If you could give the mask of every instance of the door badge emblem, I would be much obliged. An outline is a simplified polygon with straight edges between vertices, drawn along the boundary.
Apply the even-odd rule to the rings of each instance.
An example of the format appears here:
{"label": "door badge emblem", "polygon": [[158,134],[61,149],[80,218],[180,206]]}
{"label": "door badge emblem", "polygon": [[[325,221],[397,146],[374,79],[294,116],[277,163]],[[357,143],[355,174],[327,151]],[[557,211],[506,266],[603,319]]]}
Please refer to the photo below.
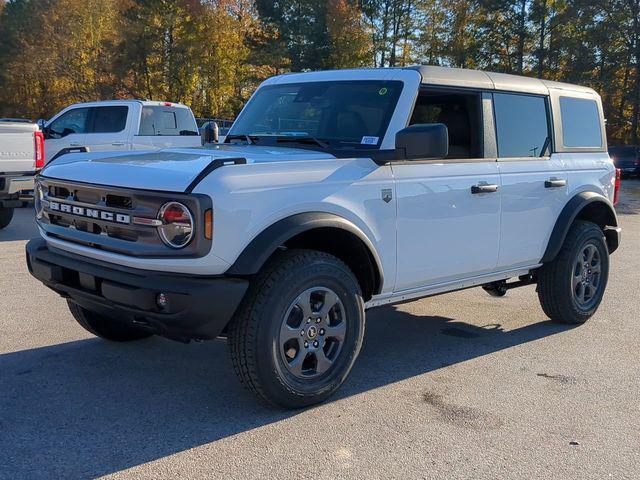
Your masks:
{"label": "door badge emblem", "polygon": [[385,203],[389,203],[392,199],[393,198],[392,193],[392,189],[382,189],[381,192],[382,199]]}

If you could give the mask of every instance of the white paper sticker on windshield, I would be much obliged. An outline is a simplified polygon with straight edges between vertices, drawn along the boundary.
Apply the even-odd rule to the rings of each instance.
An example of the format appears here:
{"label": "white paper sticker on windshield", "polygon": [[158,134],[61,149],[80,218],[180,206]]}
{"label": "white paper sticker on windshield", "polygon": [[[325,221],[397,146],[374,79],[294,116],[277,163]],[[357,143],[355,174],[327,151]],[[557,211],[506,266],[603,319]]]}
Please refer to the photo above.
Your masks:
{"label": "white paper sticker on windshield", "polygon": [[361,142],[361,144],[370,145],[377,145],[378,141],[379,141],[379,137],[375,136],[363,136]]}

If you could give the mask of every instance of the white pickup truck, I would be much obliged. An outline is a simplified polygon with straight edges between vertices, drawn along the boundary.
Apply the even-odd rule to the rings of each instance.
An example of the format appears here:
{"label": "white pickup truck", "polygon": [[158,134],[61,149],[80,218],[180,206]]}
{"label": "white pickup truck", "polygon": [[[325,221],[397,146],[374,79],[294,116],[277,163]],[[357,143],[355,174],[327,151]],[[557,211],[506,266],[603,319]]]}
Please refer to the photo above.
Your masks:
{"label": "white pickup truck", "polygon": [[177,103],[154,101],[124,100],[115,100],[74,104],[64,109],[48,121],[38,120],[45,135],[46,143],[46,162],[67,153],[98,151],[154,150],[171,147],[196,147],[201,145],[201,139],[193,113],[188,106]]}
{"label": "white pickup truck", "polygon": [[348,377],[364,338],[365,309],[477,286],[498,297],[511,288],[537,284],[537,300],[551,321],[580,324],[594,315],[603,297],[609,273],[609,255],[619,247],[620,231],[614,207],[620,182],[608,153],[601,99],[591,88],[495,73],[427,66],[402,69],[376,69],[290,74],[268,79],[252,96],[220,146],[141,153],[68,155],[46,166],[36,184],[36,209],[41,237],[26,245],[30,273],[68,300],[71,313],[87,331],[111,341],[135,340],[155,334],[182,341],[228,337],[233,364],[242,382],[263,399],[282,407],[303,407],[326,399]]}
{"label": "white pickup truck", "polygon": [[0,229],[4,228],[9,225],[13,217],[13,211],[15,207],[22,206],[19,197],[21,190],[32,190],[34,186],[34,177],[37,171],[44,166],[44,138],[37,125],[32,123],[16,121],[0,121]]}

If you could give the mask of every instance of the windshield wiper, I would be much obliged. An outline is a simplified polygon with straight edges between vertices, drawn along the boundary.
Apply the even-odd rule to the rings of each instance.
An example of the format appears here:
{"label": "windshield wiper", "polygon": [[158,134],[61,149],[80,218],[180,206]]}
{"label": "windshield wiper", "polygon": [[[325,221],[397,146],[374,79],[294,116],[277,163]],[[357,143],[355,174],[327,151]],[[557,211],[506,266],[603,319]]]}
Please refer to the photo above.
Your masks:
{"label": "windshield wiper", "polygon": [[283,142],[304,143],[308,144],[310,143],[314,143],[324,149],[326,149],[330,147],[329,143],[326,140],[317,138],[312,136],[302,136],[298,137],[294,136],[290,136],[282,137],[280,136],[276,138],[276,142]]}
{"label": "windshield wiper", "polygon": [[250,135],[244,134],[237,134],[233,135],[228,135],[225,139],[229,141],[236,140],[244,140],[250,145],[254,144],[257,137],[254,136],[253,139]]}

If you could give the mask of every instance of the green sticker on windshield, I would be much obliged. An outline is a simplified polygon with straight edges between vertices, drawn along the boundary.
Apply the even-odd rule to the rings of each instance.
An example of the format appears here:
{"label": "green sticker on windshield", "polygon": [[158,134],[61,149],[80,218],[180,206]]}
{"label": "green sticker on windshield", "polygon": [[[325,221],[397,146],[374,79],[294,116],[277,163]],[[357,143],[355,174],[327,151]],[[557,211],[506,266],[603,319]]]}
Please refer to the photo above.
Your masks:
{"label": "green sticker on windshield", "polygon": [[388,88],[384,87],[379,90],[379,95],[383,96],[384,95],[386,94],[388,90],[386,89]]}

